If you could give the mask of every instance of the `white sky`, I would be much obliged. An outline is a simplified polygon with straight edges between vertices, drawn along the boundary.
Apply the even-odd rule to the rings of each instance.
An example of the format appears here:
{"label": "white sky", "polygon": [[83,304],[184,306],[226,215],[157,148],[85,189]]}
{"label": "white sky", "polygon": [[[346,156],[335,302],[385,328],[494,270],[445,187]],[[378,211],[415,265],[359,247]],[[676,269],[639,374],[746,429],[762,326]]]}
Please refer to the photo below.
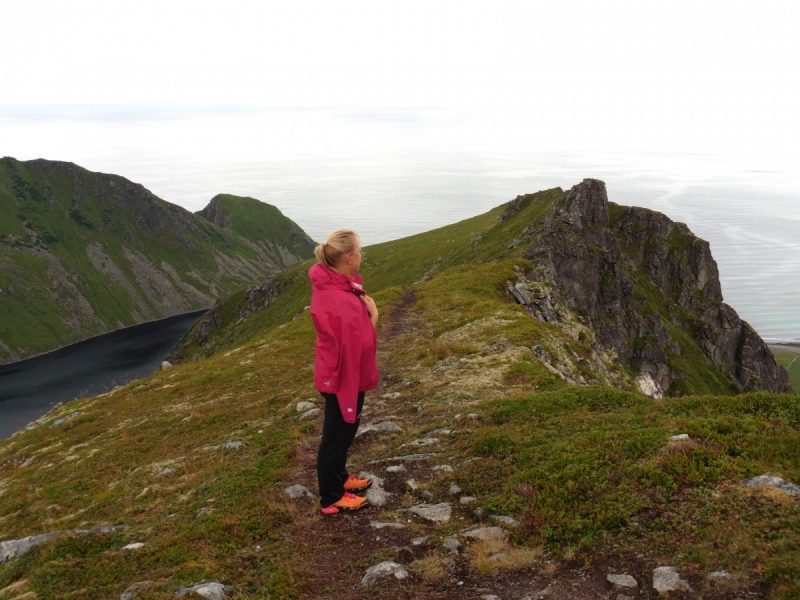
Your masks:
{"label": "white sky", "polygon": [[[104,105],[106,117],[115,116],[122,105],[180,112],[190,106],[201,111],[215,105],[289,109],[345,109],[357,119],[426,120],[447,129],[427,134],[453,148],[606,149],[705,152],[777,158],[791,166],[800,158],[800,121],[797,117],[799,39],[797,2],[751,1],[585,1],[329,2],[85,1],[0,0],[2,73],[0,112],[17,119],[19,106],[44,105],[36,115],[53,114],[53,105]],[[0,144],[3,153],[15,155],[14,142]],[[166,134],[165,145],[177,142]]]}

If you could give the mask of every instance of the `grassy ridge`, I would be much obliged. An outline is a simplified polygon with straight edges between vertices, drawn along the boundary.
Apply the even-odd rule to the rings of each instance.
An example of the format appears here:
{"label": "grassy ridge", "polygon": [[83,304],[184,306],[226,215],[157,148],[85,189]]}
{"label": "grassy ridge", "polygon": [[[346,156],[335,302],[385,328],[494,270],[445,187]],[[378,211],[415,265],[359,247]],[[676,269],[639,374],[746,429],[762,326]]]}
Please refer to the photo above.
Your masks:
{"label": "grassy ridge", "polygon": [[800,394],[800,347],[795,351],[786,349],[786,347],[777,348],[771,347],[774,356],[779,365],[787,369],[791,383],[797,394]]}

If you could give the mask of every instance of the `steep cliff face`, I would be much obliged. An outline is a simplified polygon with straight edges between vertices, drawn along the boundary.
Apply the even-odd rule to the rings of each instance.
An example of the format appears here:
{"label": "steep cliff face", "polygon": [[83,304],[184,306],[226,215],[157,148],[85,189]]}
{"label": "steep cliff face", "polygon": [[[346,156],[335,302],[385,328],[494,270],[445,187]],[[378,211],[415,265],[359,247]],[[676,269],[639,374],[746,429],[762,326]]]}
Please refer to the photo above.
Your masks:
{"label": "steep cliff face", "polygon": [[[751,327],[739,318],[734,309],[723,302],[717,266],[711,254],[709,244],[693,235],[684,224],[674,222],[661,213],[635,207],[622,207],[609,202],[603,181],[587,179],[566,192],[549,213],[528,228],[525,255],[535,264],[529,277],[550,282],[557,286],[563,300],[591,324],[599,343],[617,355],[619,361],[639,374],[648,374],[669,394],[679,394],[702,390],[702,377],[714,377],[731,391],[752,390],[791,391],[788,376],[777,364],[763,341]],[[712,375],[698,360],[714,366]]]}

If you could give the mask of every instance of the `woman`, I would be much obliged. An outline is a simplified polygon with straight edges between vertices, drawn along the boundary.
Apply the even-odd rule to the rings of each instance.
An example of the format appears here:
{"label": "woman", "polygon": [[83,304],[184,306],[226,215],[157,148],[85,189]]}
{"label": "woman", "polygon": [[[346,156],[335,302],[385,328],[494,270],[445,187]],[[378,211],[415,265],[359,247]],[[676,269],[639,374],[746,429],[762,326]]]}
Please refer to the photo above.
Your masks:
{"label": "woman", "polygon": [[365,393],[378,386],[378,374],[376,361],[376,324],[378,320],[378,311],[374,301],[363,292],[361,275],[356,275],[361,263],[360,240],[352,230],[341,229],[330,233],[315,250],[318,262],[307,272],[312,283],[311,315],[317,335],[315,369],[315,385],[325,399],[325,414],[317,466],[321,506],[323,514],[332,515],[344,510],[357,510],[367,506],[367,500],[354,493],[368,489],[372,482],[349,474],[346,469],[347,453],[357,431]]}

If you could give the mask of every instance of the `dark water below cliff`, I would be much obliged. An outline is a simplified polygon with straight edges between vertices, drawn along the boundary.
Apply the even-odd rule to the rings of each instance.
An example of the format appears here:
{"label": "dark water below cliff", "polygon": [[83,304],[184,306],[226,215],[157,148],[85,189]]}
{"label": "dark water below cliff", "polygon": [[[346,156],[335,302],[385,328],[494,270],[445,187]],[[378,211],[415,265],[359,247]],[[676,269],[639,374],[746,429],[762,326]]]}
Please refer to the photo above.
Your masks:
{"label": "dark water below cliff", "polygon": [[202,310],[136,325],[91,338],[30,359],[0,366],[0,439],[4,439],[49,411],[57,403],[96,395],[150,374],[159,367],[164,358],[181,337],[205,311]]}

